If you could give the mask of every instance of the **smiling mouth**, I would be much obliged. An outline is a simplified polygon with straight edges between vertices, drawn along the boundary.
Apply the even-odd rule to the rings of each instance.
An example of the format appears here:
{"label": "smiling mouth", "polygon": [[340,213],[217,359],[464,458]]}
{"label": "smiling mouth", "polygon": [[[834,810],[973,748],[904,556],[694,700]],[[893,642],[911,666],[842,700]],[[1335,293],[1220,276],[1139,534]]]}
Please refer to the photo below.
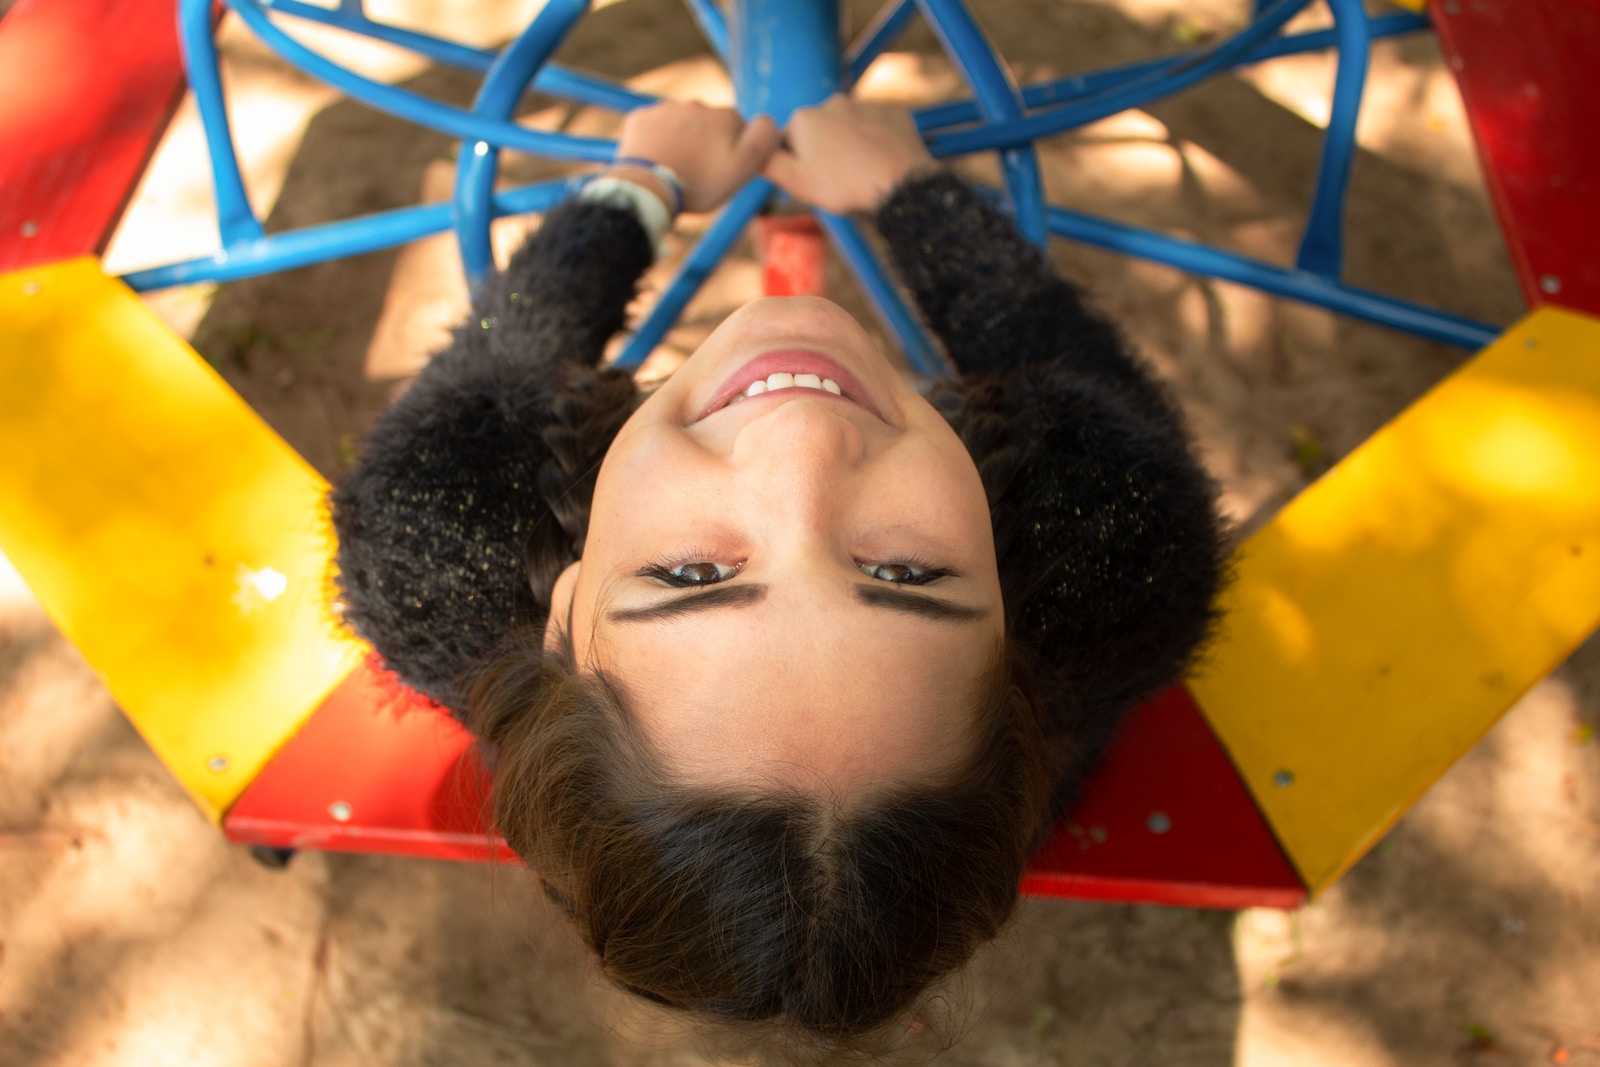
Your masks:
{"label": "smiling mouth", "polygon": [[743,365],[722,384],[696,421],[743,400],[777,392],[811,391],[834,396],[864,408],[881,421],[887,422],[881,410],[854,375],[835,361],[817,352],[797,349],[765,353]]}

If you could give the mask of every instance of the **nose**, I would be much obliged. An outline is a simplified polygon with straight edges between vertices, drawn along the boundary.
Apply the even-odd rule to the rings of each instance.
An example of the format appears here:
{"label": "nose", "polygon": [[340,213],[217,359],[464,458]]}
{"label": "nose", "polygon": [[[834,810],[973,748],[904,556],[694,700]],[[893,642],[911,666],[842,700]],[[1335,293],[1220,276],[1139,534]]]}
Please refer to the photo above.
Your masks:
{"label": "nose", "polygon": [[814,530],[826,524],[850,492],[851,477],[864,461],[866,446],[860,429],[829,403],[800,397],[779,405],[746,425],[735,439],[732,457],[747,499],[765,501],[771,514],[784,516]]}

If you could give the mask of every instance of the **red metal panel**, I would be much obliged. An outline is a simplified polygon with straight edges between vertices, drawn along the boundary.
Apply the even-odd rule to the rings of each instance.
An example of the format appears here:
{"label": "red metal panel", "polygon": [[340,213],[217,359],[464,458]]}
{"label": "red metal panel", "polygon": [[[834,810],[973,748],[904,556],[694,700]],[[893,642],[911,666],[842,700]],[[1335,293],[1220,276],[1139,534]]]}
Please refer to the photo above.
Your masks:
{"label": "red metal panel", "polygon": [[1459,84],[1491,192],[1525,294],[1532,307],[1547,301],[1600,315],[1600,258],[1594,251],[1600,236],[1600,112],[1595,103],[1596,60],[1600,58],[1600,3],[1595,0],[1437,0],[1429,6],[1442,45]]}
{"label": "red metal panel", "polygon": [[102,251],[186,84],[177,41],[174,0],[21,0],[0,22],[0,272]]}
{"label": "red metal panel", "polygon": [[826,296],[826,242],[820,226],[811,214],[786,216],[763,216],[757,220],[758,246],[763,264],[764,293],[768,296]]}
{"label": "red metal panel", "polygon": [[1152,698],[1133,713],[1076,805],[1023,881],[1024,894],[1221,908],[1258,906],[1292,908],[1304,902],[1307,893],[1186,688],[1174,687]]}
{"label": "red metal panel", "polygon": [[[1024,881],[1025,894],[1211,907],[1296,906],[1307,896],[1185,689],[1173,688],[1137,710],[1078,805]],[[442,710],[400,687],[370,662],[353,672],[259,776],[224,819],[224,829],[233,840],[282,848],[367,852],[470,861],[515,861],[514,855],[487,829],[483,818],[488,781],[470,736]]]}
{"label": "red metal panel", "polygon": [[444,710],[399,685],[370,660],[352,672],[258,776],[223,819],[224,830],[232,840],[281,848],[363,852],[473,861],[514,861],[515,855],[486,827],[485,817],[488,778],[479,761],[473,739]]}

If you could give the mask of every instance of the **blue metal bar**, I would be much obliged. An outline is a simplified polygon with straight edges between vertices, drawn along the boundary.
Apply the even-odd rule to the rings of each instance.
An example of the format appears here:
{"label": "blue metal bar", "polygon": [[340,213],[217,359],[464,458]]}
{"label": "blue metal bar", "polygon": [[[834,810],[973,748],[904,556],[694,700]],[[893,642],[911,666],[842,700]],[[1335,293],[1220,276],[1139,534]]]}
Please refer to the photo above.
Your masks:
{"label": "blue metal bar", "polygon": [[661,341],[698,290],[751,220],[766,204],[773,190],[772,183],[757,177],[732,197],[681,265],[674,277],[618,355],[616,366],[637,367]]}
{"label": "blue metal bar", "polygon": [[[1197,52],[1186,52],[1028,86],[1023,88],[1023,102],[1030,110],[1087,98],[1197,57]],[[1235,66],[1245,66],[1276,58],[1327,49],[1337,43],[1336,31],[1330,28],[1272,39],[1241,58]],[[936,105],[916,111],[917,128],[926,134],[979,121],[982,117],[975,101],[965,100]],[[1427,29],[1431,26],[1426,17],[1407,12],[1399,12],[1372,18],[1368,24],[1371,40],[1384,39]]]}
{"label": "blue metal bar", "polygon": [[230,6],[267,45],[292,64],[362,102],[406,120],[425,125],[465,141],[485,141],[496,146],[564,160],[582,162],[605,162],[615,155],[614,141],[533,130],[508,122],[493,122],[409,92],[356,75],[306,48],[272,24],[255,0],[227,0]]}
{"label": "blue metal bar", "polygon": [[[473,106],[473,115],[490,120],[508,120],[528,85],[588,9],[588,0],[549,0],[527,28],[502,53],[480,87]],[[477,287],[493,264],[490,230],[493,186],[497,170],[499,151],[483,140],[462,147],[458,160],[455,188],[456,229],[465,272],[470,286]]]}
{"label": "blue metal bar", "polygon": [[[1002,124],[1022,120],[1023,111],[1014,79],[961,0],[917,0],[920,9],[940,40],[945,51],[958,66],[976,98],[985,122]],[[1042,179],[1032,143],[1004,147],[1000,156],[1010,192],[1018,228],[1026,238],[1042,248],[1048,244]]]}
{"label": "blue metal bar", "polygon": [[847,50],[845,55],[846,83],[853,85],[871,64],[898,36],[917,14],[915,0],[889,0],[878,12],[871,23]]}
{"label": "blue metal bar", "polygon": [[[209,256],[129,273],[121,279],[136,291],[145,292],[174,286],[204,282],[226,282],[389,248],[448,230],[454,221],[451,204],[441,203],[406,208],[239,242]],[[545,211],[571,194],[578,184],[570,179],[534,184],[496,194],[493,203],[496,217]]]}
{"label": "blue metal bar", "polygon": [[1317,183],[1297,259],[1298,268],[1335,280],[1341,276],[1345,195],[1355,148],[1356,126],[1362,100],[1369,55],[1368,21],[1362,0],[1328,0],[1338,36],[1338,63],[1330,116],[1325,130]]}
{"label": "blue metal bar", "polygon": [[[349,17],[343,9],[334,10],[296,0],[262,0],[263,5],[272,11],[339,28],[404,48],[441,63],[481,74],[488,72],[497,57],[494,51],[465,45],[372,20],[363,16]],[[551,63],[542,68],[532,85],[534,89],[557,98],[624,111],[658,102],[657,97],[635,91],[613,80],[573,70]]]}
{"label": "blue metal bar", "polygon": [[729,34],[726,20],[722,11],[713,0],[685,0],[686,5],[695,19],[705,38],[725,66],[729,65],[730,49]]}
{"label": "blue metal bar", "polygon": [[732,8],[730,24],[731,71],[740,112],[748,119],[761,114],[771,115],[782,127],[795,109],[820,103],[839,90],[842,83],[840,10],[836,0],[739,0]]}
{"label": "blue metal bar", "polygon": [[855,221],[849,218],[819,211],[817,219],[853,273],[878,315],[896,339],[913,369],[926,376],[949,376],[950,368],[933,344],[915,315],[906,304],[884,269],[879,258]]}
{"label": "blue metal bar", "polygon": [[1180,92],[1221,70],[1233,67],[1308,4],[1310,0],[1277,0],[1261,19],[1229,40],[1176,63],[1168,64],[1158,71],[1088,99],[1036,114],[1001,122],[992,121],[979,128],[938,135],[928,143],[933,155],[944,157],[1030,144],[1038,139],[1099,120]]}
{"label": "blue metal bar", "polygon": [[179,0],[178,26],[181,48],[189,81],[195,96],[208,147],[218,216],[220,242],[224,245],[260,239],[264,232],[249,203],[238,164],[223,96],[214,33],[212,0]]}
{"label": "blue metal bar", "polygon": [[1310,273],[1282,268],[1190,241],[1052,206],[1048,210],[1050,229],[1055,235],[1134,257],[1169,265],[1189,272],[1250,286],[1267,293],[1315,305],[1335,312],[1474,351],[1492,342],[1503,332],[1501,328],[1340,283]]}

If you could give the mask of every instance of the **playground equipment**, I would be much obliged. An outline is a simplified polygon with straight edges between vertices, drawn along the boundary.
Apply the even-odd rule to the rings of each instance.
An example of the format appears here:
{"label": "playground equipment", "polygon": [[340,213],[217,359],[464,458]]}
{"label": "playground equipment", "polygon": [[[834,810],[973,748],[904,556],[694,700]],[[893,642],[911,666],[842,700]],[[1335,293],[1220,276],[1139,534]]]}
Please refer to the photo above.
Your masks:
{"label": "playground equipment", "polygon": [[[1329,0],[1334,29],[1286,36],[1282,26],[1310,0],[1263,2],[1240,34],[1204,50],[1019,89],[959,0],[891,1],[857,42],[841,48],[837,5],[826,0],[688,0],[687,8],[730,69],[742,109],[782,116],[852,82],[915,16],[927,19],[974,94],[917,115],[936,155],[999,151],[1008,206],[1030,239],[1067,238],[1142,256],[1481,352],[1301,495],[1243,547],[1225,635],[1205,676],[1142,706],[1023,886],[1028,893],[1220,906],[1294,905],[1330,884],[1523,692],[1600,624],[1600,312],[1600,269],[1587,253],[1600,229],[1597,151],[1581,137],[1586,58],[1600,48],[1600,14],[1559,0],[1448,2],[1431,14],[1461,84],[1531,314],[1507,331],[1340,283],[1342,208],[1369,41],[1428,26],[1414,13],[1369,17],[1357,0]],[[583,163],[610,159],[610,142],[530,130],[507,121],[527,87],[580,102],[627,109],[650,97],[548,61],[588,4],[554,0],[500,53],[482,52],[371,21],[356,0],[322,8],[296,0],[230,0],[228,7],[285,58],[362,100],[462,138],[455,201],[266,236],[244,197],[216,70],[212,0],[180,0],[174,36],[170,0],[22,0],[0,25],[0,100],[28,100],[0,118],[0,467],[0,545],[173,773],[232,839],[274,849],[331,848],[465,859],[509,858],[480,820],[485,777],[464,732],[383,677],[325,608],[322,483],[185,344],[157,324],[132,293],[166,285],[239,278],[455,230],[469,278],[488,268],[491,217],[546,208],[573,188],[567,180],[495,192],[497,155],[505,147]],[[1313,205],[1295,265],[1280,267],[1043,203],[1032,141],[1157,99],[1240,64],[1333,45],[1341,58]],[[94,261],[180,90],[179,38],[213,153],[221,237],[216,255],[109,279]],[[286,35],[268,12],[374,36],[485,75],[472,109],[453,109],[353,75]],[[774,190],[756,179],[721,211],[622,350],[624,365],[642,360]],[[821,214],[818,219],[915,367],[937,372],[939,360],[853,221]]]}

